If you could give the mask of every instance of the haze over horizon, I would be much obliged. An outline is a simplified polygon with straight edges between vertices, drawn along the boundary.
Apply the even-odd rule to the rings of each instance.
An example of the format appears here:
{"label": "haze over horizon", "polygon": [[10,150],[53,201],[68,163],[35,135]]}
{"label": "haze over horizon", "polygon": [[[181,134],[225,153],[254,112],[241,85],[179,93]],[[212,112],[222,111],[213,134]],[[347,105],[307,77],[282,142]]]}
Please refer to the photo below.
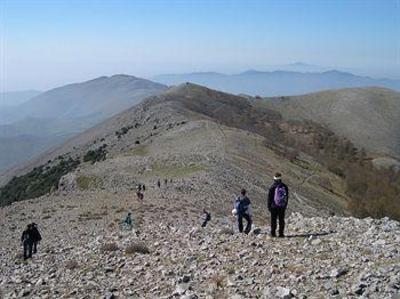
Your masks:
{"label": "haze over horizon", "polygon": [[271,66],[303,62],[331,69],[351,71],[356,74],[400,79],[400,4],[399,0],[377,1],[337,1],[333,2],[307,1],[220,1],[216,3],[209,1],[134,1],[41,1],[5,0],[0,3],[1,18],[0,23],[0,92],[16,90],[36,89],[44,90],[105,75],[124,73],[147,78],[164,73],[179,73],[203,71],[215,71],[227,73],[238,73],[249,69],[268,70]]}

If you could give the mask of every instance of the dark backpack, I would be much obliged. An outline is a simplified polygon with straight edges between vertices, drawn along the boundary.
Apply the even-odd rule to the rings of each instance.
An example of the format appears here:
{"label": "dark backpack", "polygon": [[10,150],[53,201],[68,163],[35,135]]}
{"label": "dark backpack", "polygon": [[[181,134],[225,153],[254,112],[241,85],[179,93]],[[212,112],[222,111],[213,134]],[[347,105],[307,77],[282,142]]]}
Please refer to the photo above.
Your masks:
{"label": "dark backpack", "polygon": [[250,204],[250,200],[246,197],[241,198],[243,199],[238,198],[235,203],[235,208],[237,212],[238,215],[244,215],[247,210]]}
{"label": "dark backpack", "polygon": [[286,191],[286,188],[282,184],[275,187],[274,199],[274,203],[276,207],[286,207],[288,200],[288,195]]}

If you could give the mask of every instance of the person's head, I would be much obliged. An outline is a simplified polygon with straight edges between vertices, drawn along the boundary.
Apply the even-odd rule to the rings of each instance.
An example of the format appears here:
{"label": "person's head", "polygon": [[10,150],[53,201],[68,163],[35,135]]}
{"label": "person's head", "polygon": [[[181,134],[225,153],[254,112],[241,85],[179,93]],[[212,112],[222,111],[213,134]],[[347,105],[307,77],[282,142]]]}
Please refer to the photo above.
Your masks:
{"label": "person's head", "polygon": [[281,173],[277,172],[276,172],[273,178],[274,178],[274,181],[279,181],[277,182],[281,181],[282,177]]}
{"label": "person's head", "polygon": [[241,195],[245,196],[246,194],[246,190],[244,189],[245,188],[241,189],[241,193],[240,191]]}
{"label": "person's head", "polygon": [[128,212],[128,216],[131,216],[131,212]]}
{"label": "person's head", "polygon": [[36,227],[37,225],[37,224],[33,222],[31,225],[33,226],[31,227]]}
{"label": "person's head", "polygon": [[32,224],[28,224],[27,227],[27,229],[31,229],[33,227]]}

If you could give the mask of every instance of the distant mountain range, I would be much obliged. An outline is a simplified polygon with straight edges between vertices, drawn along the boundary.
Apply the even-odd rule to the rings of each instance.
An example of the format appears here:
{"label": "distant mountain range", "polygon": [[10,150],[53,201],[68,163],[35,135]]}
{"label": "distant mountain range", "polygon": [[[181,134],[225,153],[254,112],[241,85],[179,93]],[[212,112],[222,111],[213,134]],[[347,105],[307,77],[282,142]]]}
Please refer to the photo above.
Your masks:
{"label": "distant mountain range", "polygon": [[[357,87],[383,87],[396,90],[400,90],[400,80],[384,79],[376,79],[368,77],[360,76],[345,72],[335,70],[320,72],[271,71],[270,72],[250,70],[242,73],[231,75],[213,72],[205,72],[182,74],[170,74],[155,76],[152,80],[168,85],[178,85],[185,82],[190,82],[202,85],[219,90],[236,94],[246,94],[254,96],[274,96],[297,95],[326,90]],[[292,65],[291,69],[316,69],[316,67],[300,64]]]}
{"label": "distant mountain range", "polygon": [[[109,77],[101,77],[85,82],[67,85],[44,92],[19,105],[5,109],[0,108],[0,116],[2,120],[0,124],[0,137],[2,145],[0,149],[0,171],[29,159],[36,154],[94,125],[99,122],[120,112],[138,103],[146,97],[157,94],[168,88],[164,85],[128,75],[116,75]],[[11,102],[9,97],[7,102]]]}

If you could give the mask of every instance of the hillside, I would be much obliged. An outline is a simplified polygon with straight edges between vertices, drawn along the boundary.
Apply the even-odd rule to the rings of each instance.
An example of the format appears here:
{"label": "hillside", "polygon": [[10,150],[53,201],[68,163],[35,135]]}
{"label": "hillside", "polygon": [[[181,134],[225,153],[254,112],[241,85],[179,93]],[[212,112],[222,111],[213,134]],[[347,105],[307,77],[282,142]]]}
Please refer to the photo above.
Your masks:
{"label": "hillside", "polygon": [[[342,178],[330,171],[309,154],[302,152],[290,160],[279,151],[279,145],[269,143],[270,132],[292,126],[277,113],[266,108],[254,106],[251,100],[190,84],[185,84],[148,99],[69,140],[62,145],[2,177],[3,182],[16,176],[6,190],[17,195],[36,194],[38,187],[49,186],[49,192],[36,198],[13,203],[1,208],[0,269],[0,290],[5,297],[64,297],[227,298],[298,298],[358,296],[362,294],[371,298],[389,297],[398,293],[400,278],[398,245],[400,228],[398,222],[386,218],[381,220],[346,218],[349,199],[346,195]],[[266,201],[266,192],[275,171],[282,172],[291,192],[288,216],[287,239],[273,239],[268,236]],[[253,204],[255,229],[249,236],[239,235],[234,229],[231,214],[233,197],[242,187],[246,188]],[[25,224],[33,221],[39,223],[44,239],[32,261],[23,262],[18,252],[18,238]],[[285,138],[292,138],[305,144],[316,142],[323,129],[308,123],[306,133],[282,133]],[[130,210],[133,214],[135,232],[121,230],[120,223]],[[201,210],[206,207],[212,214],[210,225],[204,229],[199,229]],[[135,188],[139,183],[146,185],[144,201],[136,199]],[[49,185],[60,172],[64,173],[56,186]],[[5,190],[1,189],[0,200],[5,205]],[[156,187],[159,179],[162,187]]]}
{"label": "hillside", "polygon": [[387,155],[400,158],[400,108],[400,93],[391,90],[379,88],[355,88],[339,90],[328,91],[292,97],[267,98],[261,103],[266,107],[278,111],[287,119],[305,120],[306,119],[318,122],[326,126],[337,134],[348,138],[359,147],[363,147],[377,156]]}
{"label": "hillside", "polygon": [[[25,161],[37,154],[96,124],[138,103],[146,97],[157,94],[165,90],[166,86],[143,79],[126,75],[117,75],[109,77],[102,77],[81,83],[71,84],[47,91],[18,106],[13,108],[7,118],[7,124],[0,125],[0,136],[3,142],[0,152],[0,171]],[[10,153],[19,146],[18,151],[13,153],[10,160]],[[9,110],[3,110],[4,114]],[[42,142],[45,138],[46,142]]]}
{"label": "hillside", "polygon": [[190,82],[206,86],[215,89],[236,94],[246,94],[254,96],[281,96],[298,95],[325,90],[355,87],[360,87],[377,86],[396,90],[400,90],[400,81],[387,79],[377,79],[354,75],[350,73],[332,70],[323,72],[274,71],[266,72],[251,70],[242,73],[230,75],[213,72],[204,72],[184,74],[172,74],[160,75],[152,78],[152,80],[168,85],[177,85],[186,82]]}
{"label": "hillside", "polygon": [[25,91],[1,92],[0,93],[0,107],[11,107],[20,105],[28,101],[34,97],[39,95],[42,92],[35,90],[27,90]]}

